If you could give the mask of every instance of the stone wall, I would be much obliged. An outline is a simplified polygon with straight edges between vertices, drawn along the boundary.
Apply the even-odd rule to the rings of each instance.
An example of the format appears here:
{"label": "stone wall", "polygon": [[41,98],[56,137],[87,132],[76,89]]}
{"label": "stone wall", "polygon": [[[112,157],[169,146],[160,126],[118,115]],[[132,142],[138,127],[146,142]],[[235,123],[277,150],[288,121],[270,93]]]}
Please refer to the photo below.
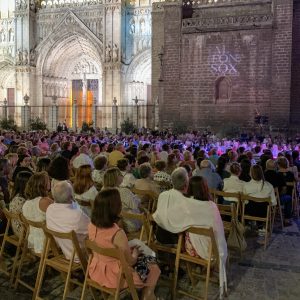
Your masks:
{"label": "stone wall", "polygon": [[[153,96],[156,92],[160,98],[161,112],[160,123],[161,127],[167,127],[180,120],[194,128],[206,126],[222,126],[226,123],[234,123],[244,126],[249,126],[253,123],[256,112],[269,116],[271,126],[285,127],[289,122],[290,102],[290,88],[293,0],[229,1],[222,1],[212,4],[205,2],[192,6],[190,2],[166,2],[158,12],[153,8],[153,49],[157,49],[160,45],[164,47],[162,72],[153,61],[158,60],[153,56],[152,82],[153,86]],[[155,32],[155,17],[163,13],[163,18],[159,18],[159,27],[164,26],[164,34]],[[163,81],[157,82],[159,75],[163,74]]]}
{"label": "stone wall", "polygon": [[292,61],[291,84],[291,108],[290,113],[291,111],[290,119],[292,124],[300,124],[300,25],[300,1],[296,0],[294,3],[293,29],[293,42]]}

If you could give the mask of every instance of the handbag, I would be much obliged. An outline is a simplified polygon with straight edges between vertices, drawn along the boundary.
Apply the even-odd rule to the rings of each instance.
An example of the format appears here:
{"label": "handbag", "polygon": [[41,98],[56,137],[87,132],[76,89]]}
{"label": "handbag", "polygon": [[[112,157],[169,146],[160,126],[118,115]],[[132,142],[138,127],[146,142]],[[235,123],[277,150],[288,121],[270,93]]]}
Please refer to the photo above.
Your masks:
{"label": "handbag", "polygon": [[245,229],[242,223],[237,220],[238,219],[232,218],[231,223],[231,228],[227,241],[228,248],[234,250],[242,252],[246,249],[247,245],[244,235]]}

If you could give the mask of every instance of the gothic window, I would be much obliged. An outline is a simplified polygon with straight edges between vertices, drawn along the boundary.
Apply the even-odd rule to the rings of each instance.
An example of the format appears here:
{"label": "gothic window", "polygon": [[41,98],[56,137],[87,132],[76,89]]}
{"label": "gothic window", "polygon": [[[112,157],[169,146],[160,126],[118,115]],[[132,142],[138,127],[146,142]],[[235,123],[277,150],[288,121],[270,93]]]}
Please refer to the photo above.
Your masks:
{"label": "gothic window", "polygon": [[215,94],[216,102],[219,103],[225,102],[229,102],[231,97],[231,83],[229,79],[227,77],[223,76],[217,79],[215,85]]}

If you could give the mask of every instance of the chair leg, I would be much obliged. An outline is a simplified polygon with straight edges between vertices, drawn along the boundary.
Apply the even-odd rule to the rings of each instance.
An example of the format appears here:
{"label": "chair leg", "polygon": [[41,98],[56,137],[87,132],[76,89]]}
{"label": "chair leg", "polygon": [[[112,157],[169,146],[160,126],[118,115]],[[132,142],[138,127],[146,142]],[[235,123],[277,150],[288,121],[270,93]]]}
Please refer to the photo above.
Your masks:
{"label": "chair leg", "polygon": [[34,300],[36,296],[38,285],[37,287],[38,283],[38,279],[40,278],[42,270],[42,266],[44,258],[42,253],[42,257],[41,255],[40,260],[37,274],[36,279],[36,280],[33,293],[32,300]]}
{"label": "chair leg", "polygon": [[17,289],[21,273],[21,268],[22,270],[23,265],[27,252],[27,245],[24,245],[22,252],[22,253],[19,265],[14,286],[14,289]]}
{"label": "chair leg", "polygon": [[15,274],[17,267],[20,254],[21,248],[21,246],[17,246],[17,250],[13,261],[13,265],[10,278],[10,285],[12,285],[14,280]]}
{"label": "chair leg", "polygon": [[65,300],[68,292],[69,284],[71,276],[72,261],[71,260],[66,280],[65,285],[63,296],[62,300]]}
{"label": "chair leg", "polygon": [[[42,265],[39,279],[37,276],[36,282],[37,281],[35,286],[36,288],[35,287],[36,293],[35,291],[35,296],[34,300],[39,299],[39,295],[40,291],[44,276],[46,267],[46,262],[45,258],[40,262]],[[45,257],[47,257],[46,255]]]}
{"label": "chair leg", "polygon": [[210,262],[207,267],[207,272],[205,286],[205,291],[204,300],[207,300],[208,295],[208,291],[210,276]]}
{"label": "chair leg", "polygon": [[180,263],[179,258],[176,257],[175,262],[174,277],[173,284],[172,299],[175,300],[176,298],[176,291],[178,278],[179,266]]}
{"label": "chair leg", "polygon": [[194,278],[192,272],[192,268],[190,263],[188,262],[186,262],[186,266],[189,278],[193,287],[195,287],[196,283],[195,284]]}

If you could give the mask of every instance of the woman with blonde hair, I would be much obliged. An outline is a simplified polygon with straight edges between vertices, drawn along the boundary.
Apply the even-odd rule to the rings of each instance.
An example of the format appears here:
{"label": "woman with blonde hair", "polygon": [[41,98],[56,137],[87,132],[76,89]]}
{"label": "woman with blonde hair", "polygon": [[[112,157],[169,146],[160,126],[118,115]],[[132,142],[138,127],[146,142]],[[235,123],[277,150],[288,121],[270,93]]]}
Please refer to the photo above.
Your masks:
{"label": "woman with blonde hair", "polygon": [[[106,170],[104,174],[103,185],[103,189],[111,188],[115,188],[119,191],[121,199],[122,205],[122,210],[135,213],[140,213],[139,207],[140,205],[140,199],[135,195],[126,187],[119,187],[123,180],[123,177],[120,170],[116,167],[114,167]],[[137,231],[140,227],[140,223],[129,220],[124,220],[125,225],[126,227],[126,231],[131,232]]]}
{"label": "woman with blonde hair", "polygon": [[92,178],[92,169],[90,165],[81,165],[76,171],[73,186],[75,194],[75,198],[82,208],[83,211],[89,216],[91,215],[91,211],[89,207],[91,201],[93,202],[97,196],[98,192],[95,186],[94,187],[94,182]]}
{"label": "woman with blonde hair", "polygon": [[[28,200],[23,204],[22,210],[24,217],[32,221],[39,222],[44,222],[46,219],[46,211],[49,205],[53,203],[53,200],[48,197],[50,189],[50,180],[48,174],[44,171],[42,172],[38,172],[31,176],[26,185],[25,190],[25,196]],[[33,228],[30,228],[30,233],[28,237],[28,243],[30,248],[33,248],[36,253],[41,253],[43,249],[44,239],[44,234],[42,229]]]}

